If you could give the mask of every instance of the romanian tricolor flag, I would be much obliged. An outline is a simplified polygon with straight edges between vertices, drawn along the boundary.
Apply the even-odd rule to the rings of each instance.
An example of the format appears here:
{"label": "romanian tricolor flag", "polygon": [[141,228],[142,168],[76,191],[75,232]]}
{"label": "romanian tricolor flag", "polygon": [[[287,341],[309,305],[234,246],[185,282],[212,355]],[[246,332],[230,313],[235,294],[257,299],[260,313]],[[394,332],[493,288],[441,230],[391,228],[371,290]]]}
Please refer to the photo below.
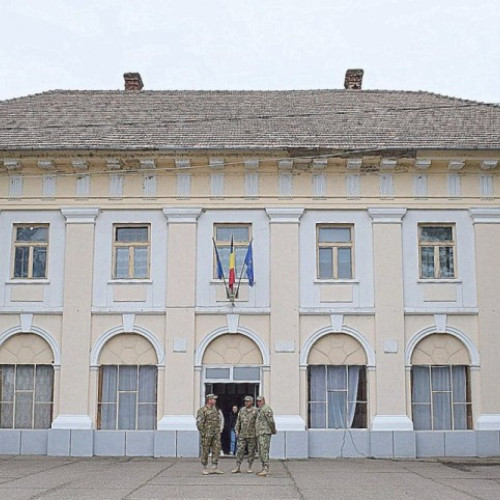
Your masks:
{"label": "romanian tricolor flag", "polygon": [[235,282],[235,255],[234,246],[233,235],[231,238],[230,252],[229,259],[229,272],[228,285],[230,290],[233,291],[233,287]]}

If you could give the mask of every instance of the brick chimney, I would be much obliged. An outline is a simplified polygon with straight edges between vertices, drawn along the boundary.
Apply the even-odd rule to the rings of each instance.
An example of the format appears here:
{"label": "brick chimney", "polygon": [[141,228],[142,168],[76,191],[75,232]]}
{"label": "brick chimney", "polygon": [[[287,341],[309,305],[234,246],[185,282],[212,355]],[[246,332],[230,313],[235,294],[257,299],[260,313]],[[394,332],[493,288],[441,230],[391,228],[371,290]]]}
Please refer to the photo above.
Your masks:
{"label": "brick chimney", "polygon": [[129,72],[124,74],[125,88],[126,91],[131,91],[136,90],[140,91],[143,87],[143,82],[140,73],[133,72]]}
{"label": "brick chimney", "polygon": [[344,86],[346,90],[362,90],[362,80],[364,72],[363,69],[347,69],[345,77]]}

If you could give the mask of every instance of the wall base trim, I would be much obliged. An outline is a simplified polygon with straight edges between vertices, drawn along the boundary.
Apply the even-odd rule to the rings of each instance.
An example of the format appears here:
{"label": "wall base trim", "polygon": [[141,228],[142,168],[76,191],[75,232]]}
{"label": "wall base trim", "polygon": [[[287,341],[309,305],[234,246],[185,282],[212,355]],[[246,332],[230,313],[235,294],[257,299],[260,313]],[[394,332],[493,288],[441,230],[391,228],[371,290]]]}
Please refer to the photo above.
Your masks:
{"label": "wall base trim", "polygon": [[158,423],[157,428],[159,430],[191,431],[197,431],[196,422],[196,418],[192,415],[164,415]]}
{"label": "wall base trim", "polygon": [[406,415],[377,415],[373,418],[372,425],[372,431],[409,431],[413,430],[413,423],[411,419]]}
{"label": "wall base trim", "polygon": [[477,420],[477,430],[500,430],[500,414],[481,414]]}
{"label": "wall base trim", "polygon": [[277,431],[306,431],[306,424],[300,415],[274,415]]}
{"label": "wall base trim", "polygon": [[52,423],[52,429],[75,429],[86,430],[93,429],[94,425],[93,420],[90,416],[86,415],[58,415]]}

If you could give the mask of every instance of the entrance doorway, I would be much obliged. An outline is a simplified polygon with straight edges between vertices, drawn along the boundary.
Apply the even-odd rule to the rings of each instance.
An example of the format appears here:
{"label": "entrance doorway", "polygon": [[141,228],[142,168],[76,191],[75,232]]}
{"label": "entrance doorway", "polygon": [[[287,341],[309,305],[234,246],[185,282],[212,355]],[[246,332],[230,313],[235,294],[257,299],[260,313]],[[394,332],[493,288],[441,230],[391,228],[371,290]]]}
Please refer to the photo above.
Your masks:
{"label": "entrance doorway", "polygon": [[260,383],[205,383],[205,394],[213,393],[218,396],[217,402],[217,406],[222,412],[224,416],[224,429],[221,436],[222,448],[224,454],[230,454],[230,445],[231,415],[233,406],[237,406],[239,410],[244,404],[244,397],[248,395],[254,397],[254,405],[257,396],[259,393]]}

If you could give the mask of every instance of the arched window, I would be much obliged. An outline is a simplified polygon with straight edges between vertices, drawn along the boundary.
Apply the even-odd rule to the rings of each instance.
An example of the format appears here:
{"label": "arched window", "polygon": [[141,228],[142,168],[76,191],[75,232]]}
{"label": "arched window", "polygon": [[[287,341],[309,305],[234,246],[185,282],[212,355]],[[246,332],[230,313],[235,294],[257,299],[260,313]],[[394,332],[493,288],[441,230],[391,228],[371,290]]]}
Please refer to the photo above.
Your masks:
{"label": "arched window", "polygon": [[0,428],[7,429],[46,429],[51,427],[53,409],[53,392],[54,382],[53,353],[47,342],[37,335],[20,333],[8,338],[0,349]]}
{"label": "arched window", "polygon": [[415,430],[463,430],[472,428],[472,412],[471,403],[469,358],[467,350],[459,340],[449,334],[434,334],[426,337],[418,343],[412,355],[411,382],[412,406],[412,417]]}
{"label": "arched window", "polygon": [[313,346],[309,354],[308,365],[308,418],[309,428],[367,428],[367,396],[366,355],[361,345],[353,338],[344,334],[333,333],[320,338]]}
{"label": "arched window", "polygon": [[99,365],[97,428],[109,430],[156,430],[157,416],[157,362],[155,350],[148,340],[137,334],[121,334],[113,337],[105,344],[100,354]]}

